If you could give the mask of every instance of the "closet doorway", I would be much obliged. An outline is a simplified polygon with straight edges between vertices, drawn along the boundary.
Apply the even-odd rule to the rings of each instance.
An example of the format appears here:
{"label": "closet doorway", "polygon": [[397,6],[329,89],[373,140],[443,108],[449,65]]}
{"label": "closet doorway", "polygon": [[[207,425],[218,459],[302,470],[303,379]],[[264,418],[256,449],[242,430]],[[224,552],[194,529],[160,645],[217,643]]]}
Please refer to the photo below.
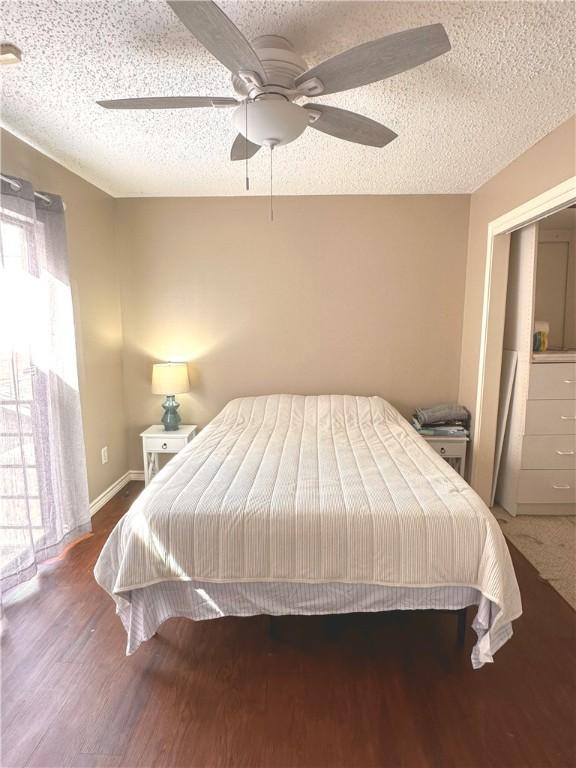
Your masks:
{"label": "closet doorway", "polygon": [[576,203],[576,176],[564,182],[491,222],[488,228],[486,266],[484,286],[483,313],[480,344],[479,364],[470,483],[487,503],[491,499],[494,475],[503,345],[511,233]]}
{"label": "closet doorway", "polygon": [[512,232],[510,240],[499,409],[498,414],[492,508],[507,538],[535,567],[541,576],[576,609],[576,208],[570,207]]}
{"label": "closet doorway", "polygon": [[495,466],[491,505],[495,502],[511,515],[555,515],[576,514],[576,220],[576,209],[568,208],[512,233],[509,259],[500,392],[496,440]]}

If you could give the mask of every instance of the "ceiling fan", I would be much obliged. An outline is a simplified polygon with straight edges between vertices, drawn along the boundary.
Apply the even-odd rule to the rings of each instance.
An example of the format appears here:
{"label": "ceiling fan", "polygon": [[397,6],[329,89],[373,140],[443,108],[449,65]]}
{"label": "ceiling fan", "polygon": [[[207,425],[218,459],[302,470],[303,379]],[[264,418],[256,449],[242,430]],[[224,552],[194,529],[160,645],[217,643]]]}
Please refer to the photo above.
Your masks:
{"label": "ceiling fan", "polygon": [[306,63],[287,39],[274,35],[259,36],[250,44],[229,18],[214,2],[201,0],[168,0],[168,4],[180,20],[207,50],[232,72],[232,87],[241,98],[189,96],[117,99],[96,102],[107,109],[166,109],[216,107],[235,107],[233,121],[238,133],[231,149],[231,160],[244,160],[253,156],[261,147],[287,144],[300,136],[307,126],[344,140],[370,146],[384,147],[398,135],[385,126],[360,114],[323,104],[307,103],[301,106],[293,102],[299,99],[335,93],[363,86],[392,76],[420,65],[449,51],[451,46],[444,27],[439,23],[407,30],[359,45],[309,69]]}

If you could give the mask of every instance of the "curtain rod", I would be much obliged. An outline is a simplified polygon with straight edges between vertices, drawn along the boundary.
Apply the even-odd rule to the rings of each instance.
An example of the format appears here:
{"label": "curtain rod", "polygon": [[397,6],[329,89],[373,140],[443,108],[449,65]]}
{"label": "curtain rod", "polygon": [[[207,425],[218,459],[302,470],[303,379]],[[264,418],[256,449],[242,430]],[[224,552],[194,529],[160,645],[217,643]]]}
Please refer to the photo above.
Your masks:
{"label": "curtain rod", "polygon": [[[22,185],[18,182],[13,179],[2,174],[0,174],[0,179],[9,185],[15,191],[19,191],[22,189]],[[53,202],[48,196],[38,192],[34,192],[34,196],[44,201],[49,205]]]}

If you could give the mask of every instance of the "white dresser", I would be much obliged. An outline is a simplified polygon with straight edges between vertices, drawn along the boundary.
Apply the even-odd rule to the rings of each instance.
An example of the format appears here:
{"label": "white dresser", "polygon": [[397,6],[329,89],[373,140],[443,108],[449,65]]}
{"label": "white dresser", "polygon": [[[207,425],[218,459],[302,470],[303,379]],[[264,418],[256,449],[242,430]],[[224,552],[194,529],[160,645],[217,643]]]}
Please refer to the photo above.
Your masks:
{"label": "white dresser", "polygon": [[517,411],[523,412],[523,429],[518,441],[510,434],[505,448],[502,478],[498,488],[497,501],[512,514],[576,514],[576,362],[531,362],[529,369],[528,391],[524,409],[521,403],[515,403]]}
{"label": "white dresser", "polygon": [[522,507],[517,511],[530,513],[532,504],[535,511],[559,511],[550,505],[571,505],[571,510],[561,510],[575,512],[576,496],[576,363],[554,363],[544,362],[531,364],[525,427],[522,448],[522,457],[518,491],[518,503]]}

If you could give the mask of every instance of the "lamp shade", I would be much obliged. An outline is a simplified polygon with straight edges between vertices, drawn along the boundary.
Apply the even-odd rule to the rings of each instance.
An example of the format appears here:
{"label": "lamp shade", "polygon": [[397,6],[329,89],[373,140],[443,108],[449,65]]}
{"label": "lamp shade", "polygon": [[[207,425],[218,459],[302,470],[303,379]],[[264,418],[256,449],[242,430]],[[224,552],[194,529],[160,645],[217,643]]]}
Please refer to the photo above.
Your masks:
{"label": "lamp shade", "polygon": [[187,363],[160,363],[153,365],[152,384],[152,394],[173,395],[187,392],[190,390]]}

